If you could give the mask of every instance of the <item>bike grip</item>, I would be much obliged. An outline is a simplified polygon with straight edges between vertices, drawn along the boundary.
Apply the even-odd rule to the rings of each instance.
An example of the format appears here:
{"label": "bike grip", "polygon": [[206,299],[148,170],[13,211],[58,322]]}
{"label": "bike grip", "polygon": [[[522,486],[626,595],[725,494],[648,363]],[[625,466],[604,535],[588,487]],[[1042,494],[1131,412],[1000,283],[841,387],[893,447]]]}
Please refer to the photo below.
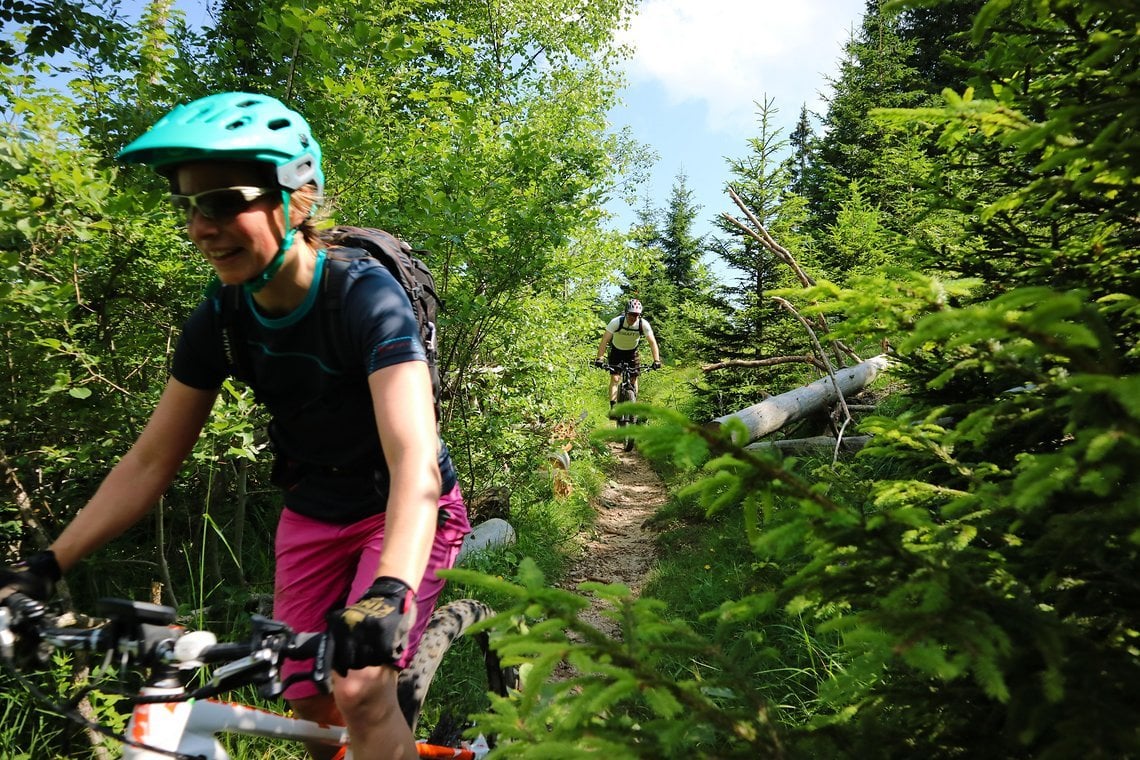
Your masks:
{"label": "bike grip", "polygon": [[288,659],[299,660],[315,658],[324,653],[328,647],[327,640],[331,637],[324,633],[298,633],[293,641],[285,651],[285,655]]}
{"label": "bike grip", "polygon": [[207,647],[199,652],[199,660],[204,664],[232,662],[248,655],[256,648],[249,643],[221,643]]}

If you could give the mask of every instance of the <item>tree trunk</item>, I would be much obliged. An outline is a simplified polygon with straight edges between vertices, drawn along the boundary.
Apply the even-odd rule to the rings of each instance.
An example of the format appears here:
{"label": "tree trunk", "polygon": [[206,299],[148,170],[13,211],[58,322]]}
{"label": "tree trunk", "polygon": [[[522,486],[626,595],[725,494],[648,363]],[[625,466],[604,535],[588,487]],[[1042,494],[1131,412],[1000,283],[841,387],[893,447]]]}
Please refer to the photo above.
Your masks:
{"label": "tree trunk", "polygon": [[887,356],[880,355],[866,360],[857,365],[837,370],[833,378],[829,376],[791,391],[771,397],[755,405],[715,419],[709,424],[718,427],[731,418],[741,420],[747,428],[750,442],[781,428],[786,424],[827,408],[839,401],[840,393],[844,397],[858,392],[876,378],[887,365]]}

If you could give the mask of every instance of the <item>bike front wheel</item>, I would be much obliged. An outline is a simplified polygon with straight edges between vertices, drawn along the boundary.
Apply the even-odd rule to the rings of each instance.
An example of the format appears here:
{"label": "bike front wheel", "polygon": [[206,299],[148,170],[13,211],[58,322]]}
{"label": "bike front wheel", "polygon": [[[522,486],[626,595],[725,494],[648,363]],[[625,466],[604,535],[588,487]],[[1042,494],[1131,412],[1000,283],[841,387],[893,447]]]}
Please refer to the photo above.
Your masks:
{"label": "bike front wheel", "polygon": [[[637,418],[632,415],[623,415],[618,422],[619,426],[623,426],[632,425],[637,423]],[[636,392],[631,389],[621,394],[620,401],[635,402],[637,396]],[[634,439],[627,436],[623,442],[624,451],[628,452],[633,450],[634,446]]]}
{"label": "bike front wheel", "polygon": [[[455,641],[465,634],[470,626],[495,614],[486,604],[474,599],[461,599],[447,603],[434,611],[421,639],[419,646],[410,663],[398,674],[397,693],[401,709],[410,726],[415,730],[430,686],[449,649]],[[482,654],[486,673],[486,689],[502,696],[520,688],[520,678],[516,667],[503,667],[496,652],[491,649],[487,632],[480,632],[472,636]]]}

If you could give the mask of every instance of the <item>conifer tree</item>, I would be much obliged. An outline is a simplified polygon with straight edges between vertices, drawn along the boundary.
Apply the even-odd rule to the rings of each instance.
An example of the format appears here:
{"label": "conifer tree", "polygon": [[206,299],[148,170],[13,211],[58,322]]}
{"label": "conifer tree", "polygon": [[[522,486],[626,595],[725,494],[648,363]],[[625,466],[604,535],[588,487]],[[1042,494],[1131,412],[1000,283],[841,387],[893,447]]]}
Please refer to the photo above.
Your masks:
{"label": "conifer tree", "polygon": [[[715,242],[714,251],[728,266],[736,280],[723,288],[720,297],[725,309],[732,305],[728,325],[712,323],[705,332],[709,360],[763,358],[792,351],[805,338],[790,327],[794,319],[771,299],[771,290],[796,284],[792,271],[768,250],[723,217],[714,222],[722,234]],[[785,247],[801,251],[808,239],[798,230],[803,218],[803,200],[792,192],[798,157],[796,153],[789,154],[790,143],[775,125],[776,107],[772,98],[757,102],[758,134],[748,140],[749,151],[740,158],[729,158],[730,185],[748,209]],[[731,370],[721,372],[710,380],[711,395],[735,408],[750,404],[781,375],[781,371]],[[726,211],[739,220],[745,216],[737,207]]]}
{"label": "conifer tree", "polygon": [[665,274],[671,284],[682,294],[690,293],[696,285],[697,269],[702,252],[703,236],[694,236],[693,227],[701,206],[695,202],[693,191],[689,188],[687,175],[682,170],[676,175],[667,206],[664,211],[664,226],[660,240],[665,268]]}
{"label": "conifer tree", "polygon": [[[883,10],[881,0],[867,0],[867,9],[858,32],[846,45],[838,76],[832,83],[833,89],[822,128],[823,136],[816,145],[814,168],[805,193],[811,202],[811,216],[814,228],[821,229],[834,223],[852,181],[867,181],[874,177],[879,158],[890,146],[891,138],[868,117],[868,110],[877,107],[903,107],[920,105],[930,101],[930,91],[909,62],[914,46],[900,37],[898,12]],[[872,204],[887,200],[865,185]]]}
{"label": "conifer tree", "polygon": [[792,192],[802,196],[806,193],[809,181],[808,174],[814,163],[817,137],[812,125],[811,116],[805,104],[801,106],[799,117],[794,128],[789,137],[789,144],[792,152],[789,164],[790,181],[789,186]]}
{"label": "conifer tree", "polygon": [[653,208],[648,199],[637,212],[638,223],[631,232],[631,240],[640,250],[636,271],[628,268],[626,275],[625,297],[637,297],[643,304],[663,353],[679,359],[692,353],[697,339],[696,329],[708,320],[704,317],[712,287],[711,279],[702,262],[704,235],[695,235],[694,228],[701,206],[696,204],[685,173],[681,171],[676,175],[667,206],[662,209]]}

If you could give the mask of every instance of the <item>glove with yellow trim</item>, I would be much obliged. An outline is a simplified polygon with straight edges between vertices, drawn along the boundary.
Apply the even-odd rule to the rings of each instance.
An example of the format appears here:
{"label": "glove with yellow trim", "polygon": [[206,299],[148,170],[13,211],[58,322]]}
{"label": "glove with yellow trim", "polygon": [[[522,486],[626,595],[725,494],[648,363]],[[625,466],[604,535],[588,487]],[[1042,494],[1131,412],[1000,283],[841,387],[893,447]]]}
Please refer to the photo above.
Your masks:
{"label": "glove with yellow trim", "polygon": [[377,579],[357,602],[345,608],[331,612],[327,618],[333,641],[332,667],[343,677],[348,670],[396,663],[407,648],[409,632],[414,624],[416,615],[415,594],[407,584],[396,578],[384,576]]}

